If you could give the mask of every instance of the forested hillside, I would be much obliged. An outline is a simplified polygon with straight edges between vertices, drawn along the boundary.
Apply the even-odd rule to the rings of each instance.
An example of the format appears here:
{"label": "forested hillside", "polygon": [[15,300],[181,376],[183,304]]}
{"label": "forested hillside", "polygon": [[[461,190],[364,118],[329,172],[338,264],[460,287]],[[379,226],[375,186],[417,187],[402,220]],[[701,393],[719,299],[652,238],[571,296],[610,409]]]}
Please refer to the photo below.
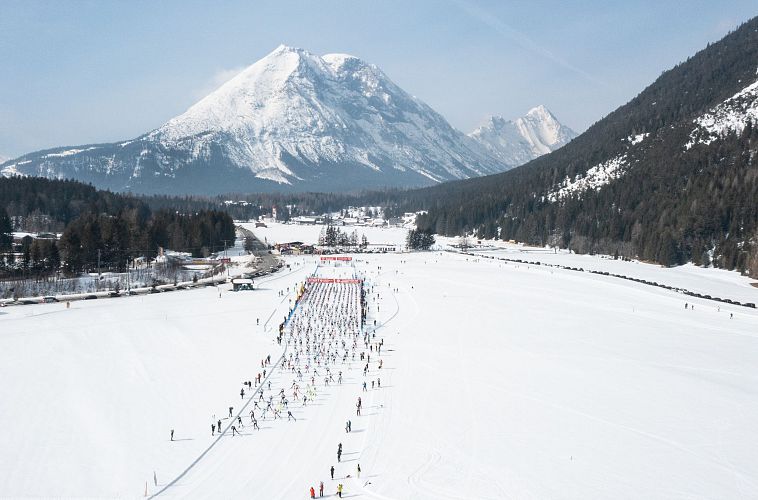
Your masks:
{"label": "forested hillside", "polygon": [[[143,200],[96,189],[78,182],[35,178],[0,178],[0,273],[9,276],[41,276],[62,270],[70,274],[92,269],[99,263],[103,269],[123,271],[132,259],[139,257],[154,258],[160,247],[192,253],[197,256],[206,255],[224,248],[224,241],[233,242],[236,235],[232,218],[224,211],[209,209],[183,212],[173,208],[153,209]],[[60,239],[24,237],[19,247],[12,245],[11,231],[16,230],[62,232]]]}
{"label": "forested hillside", "polygon": [[481,237],[492,237],[568,247],[582,253],[599,252],[646,259],[673,266],[687,261],[758,274],[758,127],[756,121],[758,50],[758,17],[662,75],[635,98],[600,121],[563,148],[506,173],[447,184],[406,193],[398,199],[403,208],[424,208],[430,211],[418,219],[419,230],[452,235],[474,232]]}

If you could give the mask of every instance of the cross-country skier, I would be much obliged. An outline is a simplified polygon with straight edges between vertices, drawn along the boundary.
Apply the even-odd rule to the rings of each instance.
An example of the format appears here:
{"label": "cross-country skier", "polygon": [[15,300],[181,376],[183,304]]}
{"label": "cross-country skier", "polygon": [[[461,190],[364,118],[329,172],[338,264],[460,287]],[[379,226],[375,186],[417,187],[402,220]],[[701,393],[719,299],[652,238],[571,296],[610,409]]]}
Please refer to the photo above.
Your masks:
{"label": "cross-country skier", "polygon": [[244,389],[241,389],[240,394],[241,395],[241,399],[244,399],[244,393],[245,395]]}
{"label": "cross-country skier", "polygon": [[174,431],[175,430],[171,429],[170,436],[171,441],[175,440],[174,439]]}
{"label": "cross-country skier", "polygon": [[229,418],[231,418],[232,417],[233,407],[229,407]]}
{"label": "cross-country skier", "polygon": [[361,469],[360,464],[357,464],[357,478],[360,478]]}
{"label": "cross-country skier", "polygon": [[315,497],[315,490],[313,486],[311,486],[309,492],[310,490],[310,498],[314,499]]}
{"label": "cross-country skier", "polygon": [[334,466],[331,466],[330,470],[331,476],[332,481],[334,478],[334,473],[335,469]]}
{"label": "cross-country skier", "polygon": [[319,487],[319,497],[323,497],[324,488],[324,484],[323,481],[321,481]]}
{"label": "cross-country skier", "polygon": [[288,410],[288,421],[293,420],[297,421],[296,420],[296,418],[292,415],[291,411]]}
{"label": "cross-country skier", "polygon": [[212,436],[216,435],[215,434],[215,430],[216,428],[215,424],[212,424]]}
{"label": "cross-country skier", "polygon": [[343,486],[341,483],[339,483],[337,489],[337,493],[339,498],[342,498]]}
{"label": "cross-country skier", "polygon": [[236,426],[232,425],[231,430],[232,428],[232,435],[234,436],[236,432],[238,434],[239,432],[237,431]]}

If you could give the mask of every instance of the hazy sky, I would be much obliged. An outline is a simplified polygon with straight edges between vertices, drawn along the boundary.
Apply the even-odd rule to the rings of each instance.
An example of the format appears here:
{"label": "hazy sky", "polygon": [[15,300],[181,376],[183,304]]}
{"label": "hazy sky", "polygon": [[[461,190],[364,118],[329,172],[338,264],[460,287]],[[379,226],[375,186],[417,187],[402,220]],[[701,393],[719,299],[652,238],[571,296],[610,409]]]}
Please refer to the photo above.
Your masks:
{"label": "hazy sky", "polygon": [[184,110],[241,68],[258,60],[281,43],[304,48],[317,54],[344,51],[376,64],[395,82],[436,109],[456,127],[467,133],[492,113],[515,118],[537,104],[545,104],[563,122],[579,132],[637,94],[666,69],[684,60],[758,12],[755,0],[627,1],[602,0],[568,1],[385,0],[221,1],[64,1],[0,0],[0,155],[12,156],[48,147],[130,139],[156,127]]}

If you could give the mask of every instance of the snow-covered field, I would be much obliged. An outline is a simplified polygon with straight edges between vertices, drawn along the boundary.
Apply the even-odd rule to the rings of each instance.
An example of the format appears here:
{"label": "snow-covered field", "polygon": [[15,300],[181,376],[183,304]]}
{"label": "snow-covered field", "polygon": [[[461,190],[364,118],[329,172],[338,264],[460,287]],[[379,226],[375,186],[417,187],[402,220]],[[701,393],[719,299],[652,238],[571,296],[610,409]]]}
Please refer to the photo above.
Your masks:
{"label": "snow-covered field", "polygon": [[[308,244],[317,244],[320,233],[326,226],[322,225],[305,225],[277,223],[267,223],[267,227],[256,228],[254,223],[244,223],[240,225],[254,232],[257,238],[270,244],[298,241]],[[343,232],[350,234],[355,230],[359,236],[365,234],[370,244],[382,244],[405,245],[407,229],[395,227],[347,226],[337,226]]]}
{"label": "snow-covered field", "polygon": [[704,294],[746,302],[758,303],[758,288],[751,285],[757,281],[736,272],[713,268],[703,268],[690,264],[668,268],[648,263],[618,260],[602,255],[585,255],[570,253],[565,250],[558,250],[520,246],[498,241],[498,247],[486,249],[471,249],[473,253],[490,256],[547,264],[568,266],[588,270],[606,272],[652,281]]}
{"label": "snow-covered field", "polygon": [[[182,498],[307,498],[308,488],[324,481],[326,494],[333,495],[339,482],[345,485],[345,498],[757,498],[758,490],[758,311],[686,297],[666,290],[614,278],[445,253],[357,255],[356,272],[365,273],[370,287],[369,326],[377,319],[377,340],[384,339],[383,368],[378,370],[373,353],[368,392],[361,391],[363,363],[349,363],[343,385],[321,386],[314,404],[292,406],[297,422],[260,420],[261,431],[252,431],[245,411],[241,436],[211,437],[211,422],[242,410],[241,381],[253,379],[265,354],[277,360],[282,351],[273,338],[292,296],[280,296],[316,269],[314,257],[288,258],[291,269],[262,280],[259,291],[234,293],[213,288],[129,298],[46,305],[0,308],[0,425],[5,430],[0,455],[0,497],[39,496],[138,498],[145,494]],[[292,374],[271,373],[272,393],[291,386]],[[651,265],[643,271],[659,278],[669,271]],[[364,415],[355,416],[356,397],[364,397]],[[335,453],[341,441],[344,461],[337,463]],[[380,378],[382,389],[370,389],[370,381]],[[353,432],[344,432],[347,419],[352,419]],[[320,275],[329,277],[334,270],[321,268]],[[308,241],[295,233],[286,239]]]}

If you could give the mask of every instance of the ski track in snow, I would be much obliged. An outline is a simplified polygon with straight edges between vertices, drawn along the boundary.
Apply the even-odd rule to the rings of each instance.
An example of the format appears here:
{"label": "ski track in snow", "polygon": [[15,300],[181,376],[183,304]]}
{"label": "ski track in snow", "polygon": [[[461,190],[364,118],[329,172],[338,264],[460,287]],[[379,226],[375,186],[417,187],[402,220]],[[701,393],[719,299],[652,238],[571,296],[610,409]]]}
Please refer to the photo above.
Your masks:
{"label": "ski track in snow", "polygon": [[[243,420],[256,393],[247,395],[242,409],[234,389],[267,353],[277,367],[266,374],[274,390],[288,386],[291,375],[274,362],[281,349],[270,339],[292,295],[277,296],[276,291],[312,273],[313,257],[288,257],[292,270],[261,280],[257,291],[218,294],[215,289],[76,303],[68,310],[57,304],[0,309],[0,423],[13,431],[0,454],[0,496],[53,496],[142,497],[147,478],[149,494],[161,498],[307,498],[307,488],[324,480],[326,496],[333,496],[338,482],[345,484],[345,498],[669,498],[673,497],[750,498],[758,496],[758,477],[755,473],[758,407],[758,312],[683,296],[673,292],[608,277],[446,253],[356,256],[356,270],[365,274],[378,299],[369,294],[368,330],[377,318],[376,340],[385,339],[382,370],[373,367],[366,381],[381,375],[382,389],[362,391],[361,361],[349,362],[342,385],[319,386],[317,397],[306,408],[290,405],[297,422],[259,420],[260,432],[244,427],[240,436],[230,437],[231,418],[220,437],[207,436],[208,413],[233,405]],[[358,395],[364,397],[364,415],[356,418],[354,403]],[[168,443],[167,426],[176,426],[180,442]],[[344,443],[343,462],[335,463],[336,442]],[[92,389],[104,381],[112,400]],[[147,350],[139,346],[145,330],[150,328]],[[353,433],[344,433],[346,419],[353,420]],[[327,479],[331,464],[337,469],[334,482]],[[354,476],[358,462],[363,470],[360,480]],[[157,489],[151,481],[155,468],[159,479]],[[684,311],[684,301],[697,306]],[[254,328],[256,315],[264,327]]]}

